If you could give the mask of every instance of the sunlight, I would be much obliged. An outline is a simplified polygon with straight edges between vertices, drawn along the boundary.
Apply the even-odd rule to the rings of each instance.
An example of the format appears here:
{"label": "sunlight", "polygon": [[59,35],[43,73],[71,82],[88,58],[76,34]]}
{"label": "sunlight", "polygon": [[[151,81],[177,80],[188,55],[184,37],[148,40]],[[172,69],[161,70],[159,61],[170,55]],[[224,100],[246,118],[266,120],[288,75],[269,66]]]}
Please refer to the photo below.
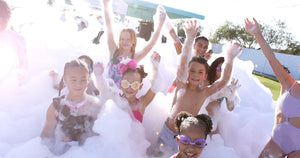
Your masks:
{"label": "sunlight", "polygon": [[17,54],[12,50],[14,49],[6,45],[0,45],[0,49],[2,54],[2,57],[0,59],[0,78],[1,80],[8,76],[12,71],[17,66],[18,60]]}

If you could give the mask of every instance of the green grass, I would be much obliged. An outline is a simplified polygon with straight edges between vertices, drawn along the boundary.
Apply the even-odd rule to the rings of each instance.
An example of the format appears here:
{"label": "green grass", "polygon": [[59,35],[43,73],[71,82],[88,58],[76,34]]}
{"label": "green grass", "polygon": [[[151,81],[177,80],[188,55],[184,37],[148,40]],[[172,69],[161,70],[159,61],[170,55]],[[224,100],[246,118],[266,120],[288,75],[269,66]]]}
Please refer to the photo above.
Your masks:
{"label": "green grass", "polygon": [[273,100],[277,100],[278,96],[279,98],[280,90],[280,83],[277,81],[275,81],[271,79],[261,76],[253,74],[256,78],[257,77],[264,86],[270,89],[273,95]]}

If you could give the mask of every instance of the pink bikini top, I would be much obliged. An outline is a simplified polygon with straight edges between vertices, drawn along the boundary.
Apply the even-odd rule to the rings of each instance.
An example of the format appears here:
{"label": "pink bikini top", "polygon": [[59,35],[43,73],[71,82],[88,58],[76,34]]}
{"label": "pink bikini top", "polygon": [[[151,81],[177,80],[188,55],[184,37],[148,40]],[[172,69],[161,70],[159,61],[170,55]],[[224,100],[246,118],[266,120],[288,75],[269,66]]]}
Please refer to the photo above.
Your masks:
{"label": "pink bikini top", "polygon": [[[142,123],[143,119],[143,115],[141,114],[139,110],[140,106],[139,99],[137,99],[137,103],[139,104],[137,110],[132,110],[132,112],[135,118]],[[119,94],[120,96],[124,98],[124,95],[123,94]]]}
{"label": "pink bikini top", "polygon": [[134,116],[135,116],[136,119],[142,123],[143,119],[143,115],[141,114],[139,110],[140,108],[140,102],[139,104],[140,100],[138,98],[137,101],[138,105],[139,103],[137,110],[133,111],[132,111]]}
{"label": "pink bikini top", "polygon": [[132,111],[134,116],[135,116],[136,119],[142,123],[143,119],[143,115],[140,113],[139,108],[138,106],[138,109],[134,111]]}
{"label": "pink bikini top", "polygon": [[279,98],[278,103],[279,104],[279,108],[282,112],[286,118],[291,118],[300,117],[300,99],[298,98],[296,98],[290,94],[290,91],[292,88],[296,83],[296,80],[291,87]]}

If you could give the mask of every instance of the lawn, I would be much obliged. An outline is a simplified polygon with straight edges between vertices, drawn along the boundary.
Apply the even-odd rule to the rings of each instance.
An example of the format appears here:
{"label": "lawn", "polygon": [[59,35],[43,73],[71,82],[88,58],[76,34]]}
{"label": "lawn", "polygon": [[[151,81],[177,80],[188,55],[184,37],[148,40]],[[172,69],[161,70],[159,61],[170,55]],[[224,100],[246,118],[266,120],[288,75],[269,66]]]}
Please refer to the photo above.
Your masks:
{"label": "lawn", "polygon": [[253,74],[256,78],[257,77],[264,86],[270,89],[273,95],[273,99],[276,100],[277,100],[278,96],[279,98],[280,90],[280,83],[271,79],[261,76]]}

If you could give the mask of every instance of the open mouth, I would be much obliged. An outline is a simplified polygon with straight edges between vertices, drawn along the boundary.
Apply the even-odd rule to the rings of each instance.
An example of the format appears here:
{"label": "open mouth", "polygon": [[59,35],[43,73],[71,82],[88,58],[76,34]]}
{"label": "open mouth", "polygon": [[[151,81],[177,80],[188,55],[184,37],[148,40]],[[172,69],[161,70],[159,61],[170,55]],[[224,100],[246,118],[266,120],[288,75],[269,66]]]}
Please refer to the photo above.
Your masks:
{"label": "open mouth", "polygon": [[199,79],[191,78],[191,81],[198,82],[201,80]]}
{"label": "open mouth", "polygon": [[193,152],[185,152],[185,154],[188,158],[192,158],[196,156],[197,154]]}

